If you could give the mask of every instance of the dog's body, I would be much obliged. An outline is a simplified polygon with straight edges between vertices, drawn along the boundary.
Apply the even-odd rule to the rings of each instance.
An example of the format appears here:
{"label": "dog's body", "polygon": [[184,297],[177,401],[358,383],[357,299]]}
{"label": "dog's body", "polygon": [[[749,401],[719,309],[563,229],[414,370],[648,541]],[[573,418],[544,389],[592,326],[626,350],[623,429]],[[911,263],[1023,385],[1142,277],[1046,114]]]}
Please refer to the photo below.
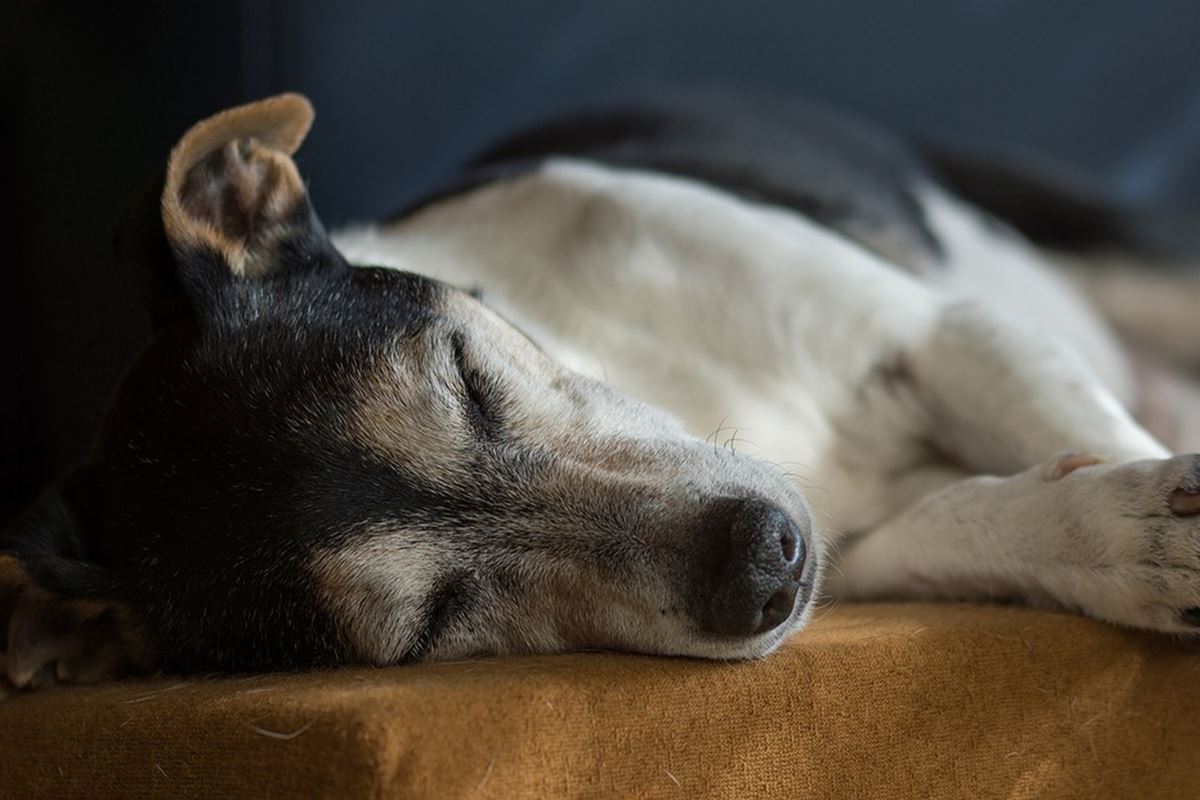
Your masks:
{"label": "dog's body", "polygon": [[[277,99],[201,124],[175,149],[162,196],[163,227],[183,288],[149,304],[165,339],[181,306],[200,321],[185,341],[188,354],[219,352],[223,381],[216,396],[145,366],[159,408],[168,395],[194,419],[247,387],[236,420],[261,412],[286,420],[246,451],[210,442],[238,432],[219,425],[193,435],[141,421],[148,401],[119,403],[83,489],[49,501],[64,516],[106,517],[104,546],[72,544],[71,564],[99,562],[105,575],[82,594],[113,601],[132,622],[105,627],[144,633],[104,664],[155,659],[174,668],[261,668],[359,660],[389,664],[417,658],[599,646],[713,657],[761,656],[808,620],[823,562],[837,561],[828,589],[848,597],[1006,598],[1070,608],[1110,622],[1172,633],[1195,633],[1200,620],[1200,459],[1176,457],[1125,410],[1154,407],[1153,424],[1174,450],[1194,448],[1186,414],[1155,400],[1189,395],[1188,382],[1152,367],[1165,392],[1146,399],[1145,369],[1100,313],[1141,344],[1192,360],[1185,313],[1162,320],[1115,291],[1136,259],[1185,259],[1193,253],[1185,235],[1140,236],[1154,229],[1041,184],[941,155],[916,153],[828,115],[770,105],[714,117],[695,102],[586,115],[515,137],[486,155],[456,184],[390,223],[323,238],[286,163],[238,142],[263,141],[287,155],[299,139],[270,133],[304,112]],[[214,457],[235,474],[172,478],[211,495],[203,530],[230,527],[213,554],[162,529],[189,499],[156,473]],[[13,591],[46,593],[41,605],[73,602],[54,566],[30,567],[66,548],[28,545],[46,511],[11,534]],[[378,271],[344,272],[341,259],[435,278],[388,306],[393,279]],[[270,358],[254,360],[261,324],[284,305],[283,323],[310,333],[271,333]],[[310,457],[320,463],[321,484],[273,478]],[[14,670],[13,682],[28,683],[57,658],[25,656]],[[208,575],[250,609],[215,613]],[[1187,274],[1152,273],[1167,295],[1189,285]],[[338,288],[274,290],[319,274]],[[339,378],[271,376],[280,357],[295,369]],[[197,251],[223,267],[219,279],[193,265]],[[171,436],[212,457],[158,447]],[[289,436],[305,444],[286,459],[273,452]],[[225,515],[250,518],[255,546]],[[318,442],[309,431],[323,425],[343,433]],[[123,488],[134,471],[149,501]],[[412,344],[428,337],[451,343],[441,350]]]}

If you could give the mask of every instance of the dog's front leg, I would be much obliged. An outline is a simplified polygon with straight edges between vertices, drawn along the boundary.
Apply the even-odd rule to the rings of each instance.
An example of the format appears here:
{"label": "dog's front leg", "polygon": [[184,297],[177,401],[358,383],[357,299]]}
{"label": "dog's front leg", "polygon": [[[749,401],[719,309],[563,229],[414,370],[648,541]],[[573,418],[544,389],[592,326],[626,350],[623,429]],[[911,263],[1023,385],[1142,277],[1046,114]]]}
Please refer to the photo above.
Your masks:
{"label": "dog's front leg", "polygon": [[836,594],[857,598],[1012,599],[1079,610],[1092,617],[1119,624],[1168,632],[1200,633],[1200,455],[1108,465],[1090,457],[1065,455],[1013,476],[967,478],[930,495],[893,520],[848,545],[832,588]]}
{"label": "dog's front leg", "polygon": [[1064,451],[1100,454],[1113,462],[1165,457],[1169,452],[1140,426],[1078,356],[1053,337],[979,304],[963,301],[944,308],[929,338],[905,354],[904,361],[915,393],[928,418],[930,438],[957,463],[976,473],[1010,474],[1021,471]]}
{"label": "dog's front leg", "polygon": [[[858,598],[1005,598],[1071,608],[1114,623],[1171,632],[1200,632],[1200,456],[1165,457],[1168,452],[1134,421],[1082,362],[1051,339],[973,304],[949,306],[928,341],[907,355],[908,372],[930,422],[929,435],[949,458],[970,473],[993,473],[951,481],[844,547],[843,574],[833,581],[835,591]],[[1055,455],[1072,451],[1099,455]],[[952,475],[941,465],[927,468]]]}

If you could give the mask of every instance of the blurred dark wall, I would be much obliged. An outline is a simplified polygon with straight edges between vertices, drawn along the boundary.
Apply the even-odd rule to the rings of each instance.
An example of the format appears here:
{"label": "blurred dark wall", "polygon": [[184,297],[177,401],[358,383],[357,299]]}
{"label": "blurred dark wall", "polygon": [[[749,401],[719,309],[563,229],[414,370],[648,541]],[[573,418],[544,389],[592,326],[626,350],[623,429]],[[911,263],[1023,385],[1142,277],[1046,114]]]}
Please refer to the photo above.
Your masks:
{"label": "blurred dark wall", "polygon": [[319,211],[330,226],[384,214],[443,178],[462,157],[502,130],[531,116],[648,85],[742,86],[809,96],[905,130],[968,147],[1020,149],[1053,156],[1090,172],[1130,199],[1169,199],[1200,207],[1200,4],[1192,0],[924,0],[920,3],[856,0],[785,3],[684,0],[612,0],[580,4],[549,0],[438,0],[337,2],[22,2],[0,11],[0,200],[9,220],[0,251],[0,516],[6,516],[84,452],[115,378],[146,335],[137,304],[109,254],[109,227],[120,204],[145,177],[162,167],[168,147],[189,124],[221,107],[289,88],[306,92],[318,108],[318,122],[299,159]]}

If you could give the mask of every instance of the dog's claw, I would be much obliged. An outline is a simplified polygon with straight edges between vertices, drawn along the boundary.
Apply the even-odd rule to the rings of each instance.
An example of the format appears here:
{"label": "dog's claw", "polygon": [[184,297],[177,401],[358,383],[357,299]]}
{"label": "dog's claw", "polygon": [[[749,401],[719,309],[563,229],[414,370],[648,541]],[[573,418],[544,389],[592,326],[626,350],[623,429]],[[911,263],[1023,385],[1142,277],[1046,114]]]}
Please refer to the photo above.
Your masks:
{"label": "dog's claw", "polygon": [[1169,503],[1170,510],[1177,516],[1194,516],[1200,513],[1200,491],[1184,488],[1178,488],[1172,494]]}

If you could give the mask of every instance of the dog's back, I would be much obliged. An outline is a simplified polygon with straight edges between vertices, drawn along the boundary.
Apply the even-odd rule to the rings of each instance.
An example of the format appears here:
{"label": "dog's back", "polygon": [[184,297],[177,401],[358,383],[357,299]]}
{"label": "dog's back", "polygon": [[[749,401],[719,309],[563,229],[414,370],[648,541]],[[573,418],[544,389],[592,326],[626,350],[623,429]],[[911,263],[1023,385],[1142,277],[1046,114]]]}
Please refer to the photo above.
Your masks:
{"label": "dog's back", "polygon": [[476,158],[456,181],[406,210],[388,227],[342,234],[337,243],[354,259],[417,269],[477,292],[562,361],[678,414],[697,436],[732,425],[745,448],[771,461],[805,464],[806,478],[830,491],[828,513],[851,528],[869,527],[893,509],[864,504],[862,486],[879,483],[925,453],[896,443],[921,439],[902,407],[911,401],[897,390],[895,355],[928,332],[934,311],[927,292],[986,303],[1070,344],[1124,405],[1140,405],[1129,355],[1095,310],[1059,269],[1061,259],[1114,251],[1156,263],[1187,258],[1193,243],[1164,230],[1150,236],[1154,216],[1139,216],[1051,178],[1036,179],[1005,165],[909,144],[827,111],[777,99],[703,95],[623,105],[552,121],[508,138]]}

